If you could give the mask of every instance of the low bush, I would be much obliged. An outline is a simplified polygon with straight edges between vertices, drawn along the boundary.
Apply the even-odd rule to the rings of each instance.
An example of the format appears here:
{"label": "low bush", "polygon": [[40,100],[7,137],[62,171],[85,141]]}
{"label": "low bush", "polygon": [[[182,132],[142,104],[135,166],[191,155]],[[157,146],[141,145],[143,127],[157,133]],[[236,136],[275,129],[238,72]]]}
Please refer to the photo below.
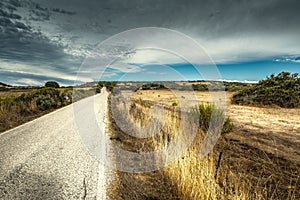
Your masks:
{"label": "low bush", "polygon": [[59,88],[60,87],[58,83],[54,81],[49,81],[45,83],[45,87],[55,88]]}
{"label": "low bush", "polygon": [[265,80],[263,80],[258,83],[251,86],[246,87],[233,95],[232,99],[232,103],[236,104],[249,105],[265,105],[269,106],[271,105],[275,105],[286,108],[291,108],[300,107],[300,78],[298,73],[292,74],[288,72],[281,72],[276,76],[272,74],[272,75]]}
{"label": "low bush", "polygon": [[178,103],[177,102],[173,102],[172,105],[174,107],[178,106]]}
{"label": "low bush", "polygon": [[142,90],[158,90],[167,89],[163,84],[153,83],[150,83],[142,85],[139,89]]}
{"label": "low bush", "polygon": [[18,125],[44,113],[44,111],[55,109],[72,103],[72,89],[59,90],[52,88],[43,88],[38,90],[37,90],[21,94],[21,95],[16,97],[12,97],[0,98],[0,131],[3,131]]}
{"label": "low bush", "polygon": [[199,127],[205,132],[206,132],[208,131],[211,126],[213,131],[214,128],[220,128],[218,127],[222,126],[222,134],[225,134],[233,131],[234,127],[234,126],[229,117],[226,117],[224,111],[218,108],[214,105],[212,104],[208,104],[200,103],[197,107],[193,108],[192,109],[190,113],[193,117],[195,120],[195,115],[198,120]]}

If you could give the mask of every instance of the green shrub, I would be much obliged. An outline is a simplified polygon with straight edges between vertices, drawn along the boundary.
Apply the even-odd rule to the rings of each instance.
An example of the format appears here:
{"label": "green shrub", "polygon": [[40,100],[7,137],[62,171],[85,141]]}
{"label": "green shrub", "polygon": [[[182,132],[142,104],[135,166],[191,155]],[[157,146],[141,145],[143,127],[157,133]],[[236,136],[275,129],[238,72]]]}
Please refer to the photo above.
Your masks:
{"label": "green shrub", "polygon": [[117,82],[111,81],[100,81],[99,83],[98,81],[98,86],[102,88],[104,85],[108,91],[112,92],[114,88],[117,84]]}
{"label": "green shrub", "polygon": [[101,88],[97,87],[96,89],[96,93],[101,93]]}
{"label": "green shrub", "polygon": [[232,99],[232,103],[236,104],[251,105],[276,105],[281,107],[290,108],[300,107],[300,78],[297,73],[293,74],[286,72],[281,72],[276,76],[272,75],[265,80],[260,81],[259,83],[251,86],[248,86],[233,95]]}
{"label": "green shrub", "polygon": [[209,131],[210,126],[212,127],[211,131],[212,130],[216,128],[220,128],[221,125],[222,127],[222,134],[225,134],[233,131],[234,127],[234,126],[229,117],[226,117],[224,111],[216,107],[215,105],[211,104],[205,104],[201,103],[196,107],[192,109],[190,113],[194,119],[196,118],[200,128],[205,132]]}
{"label": "green shrub", "polygon": [[43,88],[39,90],[34,94],[34,98],[36,102],[37,106],[40,110],[46,110],[54,108],[57,108],[61,106],[64,100],[60,93],[60,91],[53,88]]}
{"label": "green shrub", "polygon": [[54,81],[49,81],[45,83],[45,87],[55,88],[59,88],[60,87],[58,83]]}
{"label": "green shrub", "polygon": [[[0,132],[8,129],[18,125],[27,121],[33,117],[33,116],[37,116],[41,113],[47,110],[55,109],[69,104],[73,102],[73,92],[72,88],[63,89],[47,88],[43,88],[32,91],[29,90],[28,92],[16,97],[12,97],[0,98]],[[95,93],[94,90],[82,90],[77,97],[82,98],[93,95]]]}
{"label": "green shrub", "polygon": [[50,97],[52,96],[48,95],[41,95],[37,97],[36,101],[37,107],[41,110],[47,110],[53,108],[59,107],[59,106],[58,102],[54,101],[56,100]]}
{"label": "green shrub", "polygon": [[149,83],[145,84],[139,87],[141,88],[138,89],[143,90],[162,90],[167,89],[163,84],[155,83]]}
{"label": "green shrub", "polygon": [[208,91],[208,86],[205,84],[192,84],[192,89],[195,91]]}
{"label": "green shrub", "polygon": [[[30,112],[30,105],[35,104],[38,109],[42,111],[50,109],[57,108],[70,104],[72,101],[72,90],[68,89],[62,91],[52,88],[43,88],[33,92],[25,93],[17,97],[1,99],[1,107],[10,107],[13,105],[19,108],[16,108],[16,111],[27,114],[26,113]],[[12,109],[8,109],[6,110],[10,110]]]}
{"label": "green shrub", "polygon": [[172,105],[174,107],[178,106],[178,103],[177,102],[173,102]]}

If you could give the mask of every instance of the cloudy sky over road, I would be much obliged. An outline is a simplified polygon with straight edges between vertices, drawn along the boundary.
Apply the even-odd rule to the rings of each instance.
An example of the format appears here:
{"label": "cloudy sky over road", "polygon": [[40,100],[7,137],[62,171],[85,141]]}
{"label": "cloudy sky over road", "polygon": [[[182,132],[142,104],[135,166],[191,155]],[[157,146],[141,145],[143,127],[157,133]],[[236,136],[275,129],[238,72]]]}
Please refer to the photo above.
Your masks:
{"label": "cloudy sky over road", "polygon": [[[277,73],[284,70],[295,72],[300,72],[300,16],[299,12],[300,2],[296,0],[264,0],[237,0],[227,1],[217,0],[213,1],[203,0],[174,1],[152,0],[113,0],[107,1],[91,0],[87,1],[75,0],[2,0],[0,5],[0,81],[11,84],[24,85],[40,85],[49,80],[56,80],[62,84],[69,85],[73,84],[77,76],[77,72],[84,59],[92,54],[93,50],[99,43],[112,36],[126,30],[143,27],[161,27],[178,31],[192,38],[202,45],[206,52],[218,66],[223,79],[246,80],[256,81],[272,73]],[[149,58],[157,58],[158,52],[135,52],[127,62],[134,66],[154,62]],[[136,71],[127,66],[123,68],[113,68],[104,73],[104,79],[116,79],[125,73],[135,73],[143,78],[143,70]],[[188,77],[193,80],[188,64],[178,63],[169,56],[161,54],[160,61],[165,64],[176,64],[176,68],[180,65],[182,72],[185,68]],[[96,77],[78,77],[79,81],[92,81]],[[176,40],[170,40],[176,46]],[[162,74],[161,70],[155,70]]]}

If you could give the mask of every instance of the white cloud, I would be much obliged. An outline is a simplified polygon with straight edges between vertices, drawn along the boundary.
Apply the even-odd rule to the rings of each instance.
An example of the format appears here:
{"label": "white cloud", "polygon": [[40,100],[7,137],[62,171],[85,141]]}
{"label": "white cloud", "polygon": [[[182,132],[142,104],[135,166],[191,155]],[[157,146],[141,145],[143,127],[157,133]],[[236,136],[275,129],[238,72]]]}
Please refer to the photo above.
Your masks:
{"label": "white cloud", "polygon": [[12,84],[19,86],[24,86],[28,85],[33,86],[38,86],[43,85],[44,82],[38,81],[31,79],[26,78],[22,78],[20,79],[19,79],[13,82],[15,83]]}
{"label": "white cloud", "polygon": [[13,72],[26,74],[48,76],[60,78],[70,80],[74,80],[76,76],[71,75],[68,73],[59,72],[52,70],[47,67],[45,67],[39,66],[39,67],[31,65],[21,63],[13,62],[0,61],[0,67],[1,71]]}
{"label": "white cloud", "polygon": [[[24,76],[29,76],[27,75],[35,76],[39,76],[52,77],[58,79],[62,79],[67,80],[71,82],[76,80],[78,82],[89,82],[94,80],[90,77],[88,76],[82,76],[72,75],[68,73],[70,72],[62,72],[56,71],[52,69],[47,66],[39,66],[39,67],[26,64],[19,63],[13,62],[0,61],[0,68],[1,72],[7,72],[11,73],[24,74]],[[30,80],[34,81],[34,78]],[[27,82],[29,81],[25,79]]]}
{"label": "white cloud", "polygon": [[163,63],[165,64],[176,63],[181,63],[186,62],[186,61],[178,56],[171,53],[163,49],[140,49],[136,51],[135,54],[125,61],[128,63],[142,64],[146,64]]}
{"label": "white cloud", "polygon": [[[126,34],[133,46],[130,56],[126,57],[123,57],[125,63],[135,63],[139,64],[156,63],[170,64],[175,63],[184,63],[188,62],[200,64],[211,64],[215,63],[220,64],[246,62],[260,60],[271,60],[275,57],[279,57],[283,55],[296,55],[300,53],[300,43],[296,40],[295,41],[298,45],[293,44],[293,46],[289,45],[291,39],[297,37],[293,35],[286,36],[284,37],[280,35],[248,34],[238,36],[226,37],[222,37],[215,39],[206,39],[200,36],[191,37],[187,36],[180,36],[180,33],[176,34],[170,30],[170,33],[159,30],[149,30],[149,32],[142,32],[142,35],[134,35]],[[291,60],[289,61],[300,62],[297,60]],[[117,51],[113,53],[122,53]]]}
{"label": "white cloud", "polygon": [[258,83],[258,81],[248,80],[237,80],[223,79],[219,79],[218,81],[230,82],[234,82],[247,83]]}
{"label": "white cloud", "polygon": [[284,56],[274,59],[274,61],[279,62],[289,62],[300,63],[300,56],[298,55],[296,56]]}

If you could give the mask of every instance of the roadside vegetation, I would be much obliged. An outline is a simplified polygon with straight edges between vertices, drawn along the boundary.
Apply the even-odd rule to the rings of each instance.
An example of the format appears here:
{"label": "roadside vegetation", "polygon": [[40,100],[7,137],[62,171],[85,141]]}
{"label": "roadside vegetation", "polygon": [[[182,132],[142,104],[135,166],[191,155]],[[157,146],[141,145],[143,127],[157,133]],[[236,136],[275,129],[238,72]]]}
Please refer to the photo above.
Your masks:
{"label": "roadside vegetation", "polygon": [[116,84],[116,82],[106,81],[87,83],[77,86],[61,87],[58,82],[53,81],[49,81],[45,83],[44,87],[22,86],[11,86],[4,83],[0,82],[0,132],[2,132],[22,124],[36,118],[41,116],[54,110],[65,106],[82,99],[96,94],[101,92],[101,89],[105,86],[108,91],[112,91]]}
{"label": "roadside vegetation", "polygon": [[124,82],[117,84],[119,89],[125,89],[133,91],[159,90],[167,90],[190,91],[199,91],[203,92],[208,91],[222,91],[235,92],[252,85],[254,85],[250,83],[230,82],[223,81],[225,82],[219,81],[205,81],[200,80],[196,81],[178,81],[180,82],[172,81],[159,81],[150,83],[148,82]]}
{"label": "roadside vegetation", "polygon": [[252,85],[248,86],[234,94],[232,98],[232,103],[236,104],[247,105],[254,105],[271,106],[275,105],[280,107],[289,108],[293,108],[300,107],[300,78],[298,73],[292,74],[288,72],[282,72],[277,75],[273,74],[266,79],[261,81],[257,84]]}
{"label": "roadside vegetation", "polygon": [[102,87],[106,87],[107,90],[111,92],[113,91],[113,89],[117,84],[117,82],[113,81],[99,81],[97,84],[97,91],[99,94]]}
{"label": "roadside vegetation", "polygon": [[[226,100],[228,104],[226,113],[209,103],[210,95],[208,91],[196,91],[200,101],[198,106],[190,109],[191,119],[198,123],[181,120],[179,106],[174,95],[171,91],[164,89],[157,89],[152,84],[153,88],[141,87],[131,96],[131,100],[126,106],[123,101],[118,101],[118,95],[122,92],[126,98],[126,90],[112,94],[111,98],[117,100],[111,102],[110,111],[119,110],[117,116],[122,116],[123,124],[128,127],[133,121],[136,126],[135,131],[142,134],[150,132],[153,137],[145,138],[137,138],[129,135],[124,127],[120,128],[113,118],[109,115],[108,133],[113,145],[116,145],[127,151],[138,153],[155,151],[167,146],[174,140],[185,141],[184,137],[177,138],[178,134],[187,135],[191,133],[197,133],[192,143],[186,151],[166,167],[153,172],[137,173],[131,173],[115,171],[116,182],[111,185],[112,190],[110,195],[112,199],[199,199],[230,199],[243,200],[254,199],[263,200],[296,199],[300,198],[300,194],[297,190],[300,175],[299,171],[300,167],[299,158],[299,146],[296,140],[300,133],[300,125],[296,122],[299,117],[299,109],[291,109],[267,107],[254,107],[231,104],[231,98],[234,93],[228,91]],[[224,122],[221,136],[214,148],[207,156],[200,158],[199,153],[209,126],[210,122],[217,124]],[[166,113],[164,118],[162,113],[156,112],[154,121],[150,114],[151,106],[161,104]],[[256,87],[257,83],[237,86],[243,90],[249,87]],[[188,98],[188,93],[183,90],[181,98],[184,99]],[[158,132],[157,127],[161,127],[160,120],[165,120],[162,130]],[[140,163],[141,167],[146,166],[148,163]],[[119,152],[114,152],[117,160]],[[126,164],[131,163],[131,160],[126,160]],[[289,119],[284,117],[286,111]],[[183,126],[178,125],[183,122]],[[177,148],[182,149],[182,145]]]}
{"label": "roadside vegetation", "polygon": [[4,131],[17,126],[54,110],[70,104],[75,101],[77,101],[88,96],[95,94],[94,89],[84,88],[76,88],[70,87],[64,88],[60,88],[58,83],[54,82],[47,82],[44,87],[40,88],[36,87],[21,87],[3,86],[2,90],[0,93],[0,132]]}
{"label": "roadside vegetation", "polygon": [[[174,161],[169,164],[166,168],[152,172],[142,173],[129,173],[116,171],[117,182],[112,187],[111,198],[114,199],[204,199],[248,199],[249,193],[241,189],[243,186],[236,182],[229,182],[222,186],[218,183],[217,173],[218,169],[215,159],[214,152],[203,158],[200,158],[199,154],[202,143],[211,120],[215,125],[226,124],[222,128],[222,133],[229,133],[234,129],[229,117],[225,117],[225,113],[221,110],[210,104],[199,104],[197,108],[192,108],[192,112],[184,113],[189,116],[187,121],[180,121],[180,113],[175,108],[164,106],[166,116],[164,125],[161,129],[157,129],[160,125],[161,121],[164,117],[157,110],[154,117],[149,118],[150,107],[156,103],[139,99],[134,99],[125,106],[118,96],[112,96],[110,112],[118,116],[118,120],[121,120],[126,127],[133,120],[137,126],[133,129],[129,128],[132,132],[136,131],[142,134],[151,132],[155,137],[140,139],[129,136],[124,131],[124,127],[120,128],[116,123],[110,113],[109,135],[114,145],[121,146],[123,149],[134,152],[146,152],[158,150],[165,146],[169,146],[172,140],[176,140],[179,145],[185,144],[188,134],[197,133],[188,149]],[[182,149],[184,146],[177,146],[175,151]],[[126,114],[126,108],[130,108],[127,116]],[[170,159],[166,152],[166,160]],[[146,166],[147,162],[140,165]],[[126,162],[130,163],[130,159]]]}

